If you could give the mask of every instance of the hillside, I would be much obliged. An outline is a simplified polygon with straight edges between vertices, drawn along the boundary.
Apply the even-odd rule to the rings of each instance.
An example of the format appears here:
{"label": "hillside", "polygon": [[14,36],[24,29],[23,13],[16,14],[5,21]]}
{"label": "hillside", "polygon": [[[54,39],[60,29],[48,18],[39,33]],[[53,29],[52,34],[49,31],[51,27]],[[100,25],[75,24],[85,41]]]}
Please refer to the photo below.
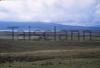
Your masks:
{"label": "hillside", "polygon": [[21,29],[25,30],[28,29],[29,25],[30,26],[32,30],[53,30],[54,28],[55,25],[57,28],[57,30],[64,30],[62,29],[67,30],[96,30],[94,31],[98,30],[96,31],[100,30],[100,27],[98,26],[88,26],[90,27],[84,26],[76,26],[66,25],[58,24],[50,23],[36,22],[4,22],[0,23],[0,29],[3,30],[7,30],[9,26],[10,27],[18,27],[19,30],[23,30]]}

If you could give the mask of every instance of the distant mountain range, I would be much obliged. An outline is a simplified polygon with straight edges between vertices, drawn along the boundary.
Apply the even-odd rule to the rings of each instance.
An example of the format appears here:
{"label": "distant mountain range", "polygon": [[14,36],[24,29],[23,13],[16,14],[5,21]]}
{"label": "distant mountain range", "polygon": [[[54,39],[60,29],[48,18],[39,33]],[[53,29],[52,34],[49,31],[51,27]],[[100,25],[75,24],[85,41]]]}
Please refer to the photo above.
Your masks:
{"label": "distant mountain range", "polygon": [[94,30],[99,31],[100,30],[100,26],[87,26],[89,27],[85,26],[77,26],[65,25],[59,24],[49,23],[37,22],[31,23],[33,22],[0,22],[0,30],[5,30],[10,29],[7,27],[18,27],[19,30],[27,30],[29,26],[30,26],[32,30],[53,30],[56,25],[57,30]]}

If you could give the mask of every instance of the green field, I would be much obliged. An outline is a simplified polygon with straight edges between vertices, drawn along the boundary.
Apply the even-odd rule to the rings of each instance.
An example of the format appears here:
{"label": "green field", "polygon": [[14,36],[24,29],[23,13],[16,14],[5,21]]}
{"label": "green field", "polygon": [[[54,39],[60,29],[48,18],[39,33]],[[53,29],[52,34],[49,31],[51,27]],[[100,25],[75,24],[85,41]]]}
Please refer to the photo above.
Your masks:
{"label": "green field", "polygon": [[63,41],[44,41],[46,40],[40,41],[34,41],[30,40],[32,41],[27,40],[23,41],[25,40],[0,40],[0,68],[100,68],[100,41],[65,41],[67,40]]}

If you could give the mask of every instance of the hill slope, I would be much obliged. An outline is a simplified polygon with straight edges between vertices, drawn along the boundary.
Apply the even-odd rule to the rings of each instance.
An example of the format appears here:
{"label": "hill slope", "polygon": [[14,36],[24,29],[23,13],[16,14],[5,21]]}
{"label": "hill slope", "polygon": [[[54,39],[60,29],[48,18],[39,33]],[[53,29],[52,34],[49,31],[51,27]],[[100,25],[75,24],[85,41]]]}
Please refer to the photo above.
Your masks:
{"label": "hill slope", "polygon": [[57,30],[64,30],[62,29],[67,30],[100,30],[100,27],[98,26],[84,27],[86,26],[78,26],[64,25],[51,23],[35,22],[34,23],[30,22],[0,22],[0,28],[1,30],[8,29],[8,27],[18,27],[20,31],[20,28],[22,30],[23,29],[27,30],[25,29],[28,29],[29,25],[30,26],[32,30],[53,30],[55,25],[57,28]]}

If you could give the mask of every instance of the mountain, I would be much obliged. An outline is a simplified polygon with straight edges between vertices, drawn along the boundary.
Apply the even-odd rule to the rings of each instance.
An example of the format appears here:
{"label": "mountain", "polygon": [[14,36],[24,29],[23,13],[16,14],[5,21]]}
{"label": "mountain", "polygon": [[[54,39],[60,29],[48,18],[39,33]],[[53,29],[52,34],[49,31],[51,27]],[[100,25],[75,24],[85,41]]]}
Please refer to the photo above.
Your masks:
{"label": "mountain", "polygon": [[53,30],[56,25],[56,29],[59,30],[94,30],[99,31],[100,29],[100,27],[98,26],[93,26],[89,27],[85,26],[77,26],[65,25],[50,23],[36,22],[33,23],[31,22],[0,22],[0,30],[8,30],[9,28],[7,27],[18,27],[19,30],[27,30],[30,25],[32,31],[33,30]]}

